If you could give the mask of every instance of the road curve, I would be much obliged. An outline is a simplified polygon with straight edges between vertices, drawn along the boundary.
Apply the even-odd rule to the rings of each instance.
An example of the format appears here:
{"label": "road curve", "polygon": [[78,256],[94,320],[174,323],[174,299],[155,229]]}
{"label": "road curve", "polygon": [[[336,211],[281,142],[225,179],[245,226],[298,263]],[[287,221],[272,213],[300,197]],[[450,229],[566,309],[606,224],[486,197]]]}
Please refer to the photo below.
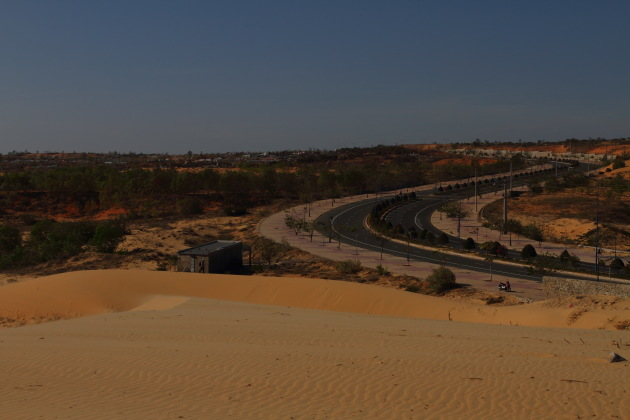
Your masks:
{"label": "road curve", "polygon": [[[355,203],[348,204],[331,210],[321,215],[317,220],[321,226],[327,226],[321,232],[328,236],[329,241],[340,241],[345,244],[408,259],[412,261],[446,265],[450,267],[471,270],[484,273],[503,276],[522,280],[541,281],[541,277],[529,274],[524,266],[495,261],[491,264],[478,257],[461,255],[450,252],[446,249],[418,247],[389,239],[383,242],[381,238],[366,228],[364,221],[371,209],[378,203],[377,199],[368,199]],[[419,203],[426,204],[426,209],[440,204],[445,199],[441,197],[434,197],[422,192]]]}

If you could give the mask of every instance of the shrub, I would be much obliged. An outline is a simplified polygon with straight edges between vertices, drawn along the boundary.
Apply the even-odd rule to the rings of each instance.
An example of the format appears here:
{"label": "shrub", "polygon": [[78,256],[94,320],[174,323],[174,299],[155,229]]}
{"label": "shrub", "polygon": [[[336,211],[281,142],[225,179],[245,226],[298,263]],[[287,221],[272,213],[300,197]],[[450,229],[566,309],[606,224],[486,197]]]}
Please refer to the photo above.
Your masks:
{"label": "shrub", "polygon": [[455,287],[456,285],[456,277],[454,273],[449,269],[444,266],[441,266],[433,270],[433,271],[426,279],[428,286],[429,290],[435,293],[442,293]]}
{"label": "shrub", "polygon": [[279,243],[264,237],[258,237],[252,246],[257,259],[262,260],[269,266],[271,266],[279,261],[291,248],[287,241],[284,239]]}
{"label": "shrub", "polygon": [[614,170],[618,169],[623,168],[626,166],[623,158],[617,157],[613,162],[612,169]]}
{"label": "shrub", "polygon": [[498,247],[500,246],[500,243],[496,241],[488,241],[483,243],[480,247],[481,249],[486,251],[491,254],[495,255]]}
{"label": "shrub", "polygon": [[180,214],[185,215],[190,215],[201,214],[203,211],[203,205],[200,199],[193,197],[187,196],[176,203],[177,208]]}
{"label": "shrub", "polygon": [[562,266],[569,266],[569,265],[574,268],[578,267],[580,262],[580,258],[573,254],[571,254],[566,250],[565,250],[559,255],[559,260]]}
{"label": "shrub", "polygon": [[361,261],[357,259],[353,260],[349,259],[347,260],[343,260],[335,263],[335,269],[341,274],[355,274],[361,270]]}
{"label": "shrub", "polygon": [[623,261],[620,258],[616,257],[611,261],[610,266],[611,268],[615,270],[621,270],[624,266],[625,265]]}
{"label": "shrub", "polygon": [[124,241],[125,229],[124,222],[112,220],[101,224],[96,227],[94,234],[88,244],[95,248],[98,252],[113,253],[120,242]]}
{"label": "shrub", "polygon": [[382,276],[386,276],[390,274],[390,273],[387,268],[388,267],[384,267],[380,264],[376,266],[376,270],[379,275]]}
{"label": "shrub", "polygon": [[427,243],[432,244],[434,244],[435,240],[435,235],[431,232],[427,232],[425,239]]}
{"label": "shrub", "polygon": [[531,244],[526,244],[523,248],[521,252],[521,257],[525,259],[528,259],[533,258],[537,256],[535,249]]}
{"label": "shrub", "polygon": [[449,243],[449,239],[447,234],[443,232],[438,236],[437,241],[437,243],[443,245],[445,245]]}
{"label": "shrub", "polygon": [[414,226],[408,229],[408,233],[410,238],[415,240],[416,239],[418,238],[418,233]]}
{"label": "shrub", "polygon": [[526,270],[531,274],[540,275],[544,276],[553,273],[557,271],[561,268],[561,263],[559,259],[547,253],[543,255],[540,255],[530,261],[530,265]]}
{"label": "shrub", "polygon": [[0,252],[11,253],[17,247],[21,244],[21,236],[20,231],[16,228],[7,224],[3,224],[5,225],[0,226]]}
{"label": "shrub", "polygon": [[539,226],[534,224],[530,224],[523,227],[521,232],[523,236],[539,242],[540,245],[545,239],[542,228]]}
{"label": "shrub", "polygon": [[468,237],[463,243],[462,245],[464,249],[470,250],[475,248],[476,246],[475,241],[470,237]]}
{"label": "shrub", "polygon": [[417,285],[408,285],[405,287],[405,291],[411,292],[414,293],[418,293],[420,290],[419,286]]}

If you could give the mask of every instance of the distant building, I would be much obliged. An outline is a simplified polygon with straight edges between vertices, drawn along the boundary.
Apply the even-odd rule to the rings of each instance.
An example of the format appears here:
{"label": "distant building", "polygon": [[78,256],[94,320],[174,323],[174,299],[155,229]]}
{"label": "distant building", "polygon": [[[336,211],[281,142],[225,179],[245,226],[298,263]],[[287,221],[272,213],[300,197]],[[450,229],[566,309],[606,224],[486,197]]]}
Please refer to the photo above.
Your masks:
{"label": "distant building", "polygon": [[207,273],[219,273],[231,269],[238,268],[243,266],[243,243],[239,241],[216,240],[196,247],[194,247],[182,250],[178,252],[177,271],[184,272]]}

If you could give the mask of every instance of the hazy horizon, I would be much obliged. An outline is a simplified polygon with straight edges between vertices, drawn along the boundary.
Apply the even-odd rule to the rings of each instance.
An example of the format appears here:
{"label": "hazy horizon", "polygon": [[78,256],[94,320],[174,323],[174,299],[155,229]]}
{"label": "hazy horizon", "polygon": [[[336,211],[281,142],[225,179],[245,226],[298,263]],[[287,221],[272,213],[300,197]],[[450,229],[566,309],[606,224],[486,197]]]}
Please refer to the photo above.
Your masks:
{"label": "hazy horizon", "polygon": [[531,2],[516,4],[496,1],[396,2],[256,2],[190,1],[182,3],[140,0],[129,2],[5,2],[0,9],[0,45],[4,54],[0,69],[0,152],[21,151],[131,152],[184,154],[188,151],[210,153],[326,149],[380,145],[470,142],[477,138],[492,141],[559,141],[573,139],[630,137],[630,57],[626,53],[630,30],[626,22],[630,4],[619,2],[600,4],[585,1]]}

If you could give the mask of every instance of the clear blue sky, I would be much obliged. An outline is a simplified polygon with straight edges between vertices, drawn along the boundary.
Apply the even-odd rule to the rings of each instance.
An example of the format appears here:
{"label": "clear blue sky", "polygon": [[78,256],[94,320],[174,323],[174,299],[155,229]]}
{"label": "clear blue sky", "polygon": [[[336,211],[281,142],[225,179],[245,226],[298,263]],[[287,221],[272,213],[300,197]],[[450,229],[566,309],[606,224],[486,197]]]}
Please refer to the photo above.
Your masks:
{"label": "clear blue sky", "polygon": [[573,137],[630,137],[630,1],[545,1],[366,1],[272,1],[168,1],[0,0],[0,152],[21,151],[167,152],[171,153],[245,151],[351,147],[387,144],[491,140],[562,140]]}

